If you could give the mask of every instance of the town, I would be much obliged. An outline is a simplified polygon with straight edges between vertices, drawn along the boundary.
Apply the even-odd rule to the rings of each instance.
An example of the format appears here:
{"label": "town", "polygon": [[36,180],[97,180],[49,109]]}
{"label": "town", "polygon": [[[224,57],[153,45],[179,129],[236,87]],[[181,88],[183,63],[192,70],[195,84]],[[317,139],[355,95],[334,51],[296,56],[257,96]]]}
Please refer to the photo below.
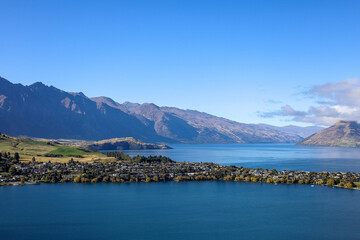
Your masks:
{"label": "town", "polygon": [[16,185],[50,183],[63,183],[67,182],[82,183],[114,183],[137,182],[196,181],[232,181],[255,182],[274,184],[304,184],[334,186],[350,189],[358,189],[360,181],[360,173],[340,172],[321,172],[299,171],[280,171],[273,169],[258,169],[246,168],[238,166],[226,166],[214,163],[198,162],[176,162],[167,157],[161,156],[148,156],[150,157],[139,156],[131,157],[121,152],[108,152],[107,157],[113,157],[114,161],[79,162],[72,159],[66,163],[50,162],[37,162],[35,157],[30,161],[21,161],[21,156],[17,153],[13,154],[7,153],[0,153],[0,185]]}

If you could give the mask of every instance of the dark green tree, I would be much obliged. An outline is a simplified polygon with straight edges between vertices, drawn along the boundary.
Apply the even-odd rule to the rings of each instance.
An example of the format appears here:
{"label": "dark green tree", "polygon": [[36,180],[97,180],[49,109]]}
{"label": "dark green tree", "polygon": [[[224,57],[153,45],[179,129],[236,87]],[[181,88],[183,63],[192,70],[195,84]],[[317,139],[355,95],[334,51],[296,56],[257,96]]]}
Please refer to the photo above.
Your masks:
{"label": "dark green tree", "polygon": [[16,175],[17,172],[15,167],[13,166],[12,165],[9,169],[9,174],[12,175]]}
{"label": "dark green tree", "polygon": [[20,159],[19,153],[17,152],[15,152],[14,156],[15,162],[17,162],[18,163]]}

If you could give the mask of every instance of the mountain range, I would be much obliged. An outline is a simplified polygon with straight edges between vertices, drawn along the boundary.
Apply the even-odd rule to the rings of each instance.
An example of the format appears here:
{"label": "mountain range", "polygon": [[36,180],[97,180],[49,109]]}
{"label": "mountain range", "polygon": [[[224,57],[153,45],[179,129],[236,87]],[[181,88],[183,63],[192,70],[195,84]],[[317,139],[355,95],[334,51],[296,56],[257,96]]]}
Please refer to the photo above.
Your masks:
{"label": "mountain range", "polygon": [[322,130],[301,141],[298,145],[317,146],[327,146],[350,147],[360,147],[360,124],[355,121],[340,121],[328,128]]}
{"label": "mountain range", "polygon": [[304,128],[295,126],[279,127],[262,124],[245,124],[193,110],[185,110],[173,107],[160,107],[151,103],[140,104],[127,102],[120,104],[107,97],[100,97],[90,98],[81,93],[67,92],[51,86],[47,86],[40,82],[27,86],[20,84],[14,84],[0,76],[0,130],[14,136],[23,136],[58,139],[62,138],[67,139],[98,140],[122,137],[133,137],[143,141],[161,143],[274,143],[297,142],[320,129],[316,127]]}

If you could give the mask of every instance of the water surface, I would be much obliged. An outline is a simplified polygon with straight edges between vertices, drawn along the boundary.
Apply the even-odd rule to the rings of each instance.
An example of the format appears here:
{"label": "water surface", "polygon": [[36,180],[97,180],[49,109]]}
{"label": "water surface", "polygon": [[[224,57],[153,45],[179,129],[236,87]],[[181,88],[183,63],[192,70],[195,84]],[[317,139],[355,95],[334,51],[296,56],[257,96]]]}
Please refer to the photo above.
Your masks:
{"label": "water surface", "polygon": [[147,239],[152,240],[169,239],[261,239],[360,239],[360,230],[358,226],[360,211],[358,204],[360,200],[360,191],[318,186],[312,187],[308,185],[278,185],[255,183],[227,182],[186,182],[180,183],[171,182],[167,183],[95,184],[48,184],[19,187],[0,187],[1,202],[0,207],[0,235],[3,240],[34,239],[75,239],[79,240],[104,239]]}
{"label": "water surface", "polygon": [[124,152],[133,156],[138,154],[143,155],[165,155],[176,161],[203,162],[213,162],[228,165],[235,165],[253,168],[262,168],[282,170],[332,171],[351,171],[360,172],[360,148],[319,147],[297,146],[293,144],[209,144],[184,144],[182,145],[170,145],[175,149],[165,150],[141,150],[133,151],[129,150]]}

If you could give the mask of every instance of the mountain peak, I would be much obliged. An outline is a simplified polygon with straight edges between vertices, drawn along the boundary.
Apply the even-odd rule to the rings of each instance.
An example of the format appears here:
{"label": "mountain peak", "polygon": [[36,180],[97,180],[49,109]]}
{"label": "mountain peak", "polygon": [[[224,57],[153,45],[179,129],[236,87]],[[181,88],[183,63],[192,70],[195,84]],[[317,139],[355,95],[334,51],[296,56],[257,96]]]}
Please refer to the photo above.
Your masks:
{"label": "mountain peak", "polygon": [[158,106],[153,103],[145,103],[141,104],[141,107],[150,108],[160,109],[159,106]]}
{"label": "mountain peak", "polygon": [[328,146],[351,147],[356,147],[360,146],[360,124],[356,121],[339,121],[333,125],[328,128],[324,129],[317,133],[307,138],[298,144],[299,145],[322,146]]}
{"label": "mountain peak", "polygon": [[74,96],[78,96],[87,98],[85,94],[82,92],[70,92],[68,93]]}
{"label": "mountain peak", "polygon": [[30,87],[48,87],[46,85],[41,82],[36,82],[32,84],[31,83]]}
{"label": "mountain peak", "polygon": [[358,122],[356,121],[349,121],[345,120],[341,120],[334,124],[335,126],[340,125],[345,125],[354,124],[358,124]]}

